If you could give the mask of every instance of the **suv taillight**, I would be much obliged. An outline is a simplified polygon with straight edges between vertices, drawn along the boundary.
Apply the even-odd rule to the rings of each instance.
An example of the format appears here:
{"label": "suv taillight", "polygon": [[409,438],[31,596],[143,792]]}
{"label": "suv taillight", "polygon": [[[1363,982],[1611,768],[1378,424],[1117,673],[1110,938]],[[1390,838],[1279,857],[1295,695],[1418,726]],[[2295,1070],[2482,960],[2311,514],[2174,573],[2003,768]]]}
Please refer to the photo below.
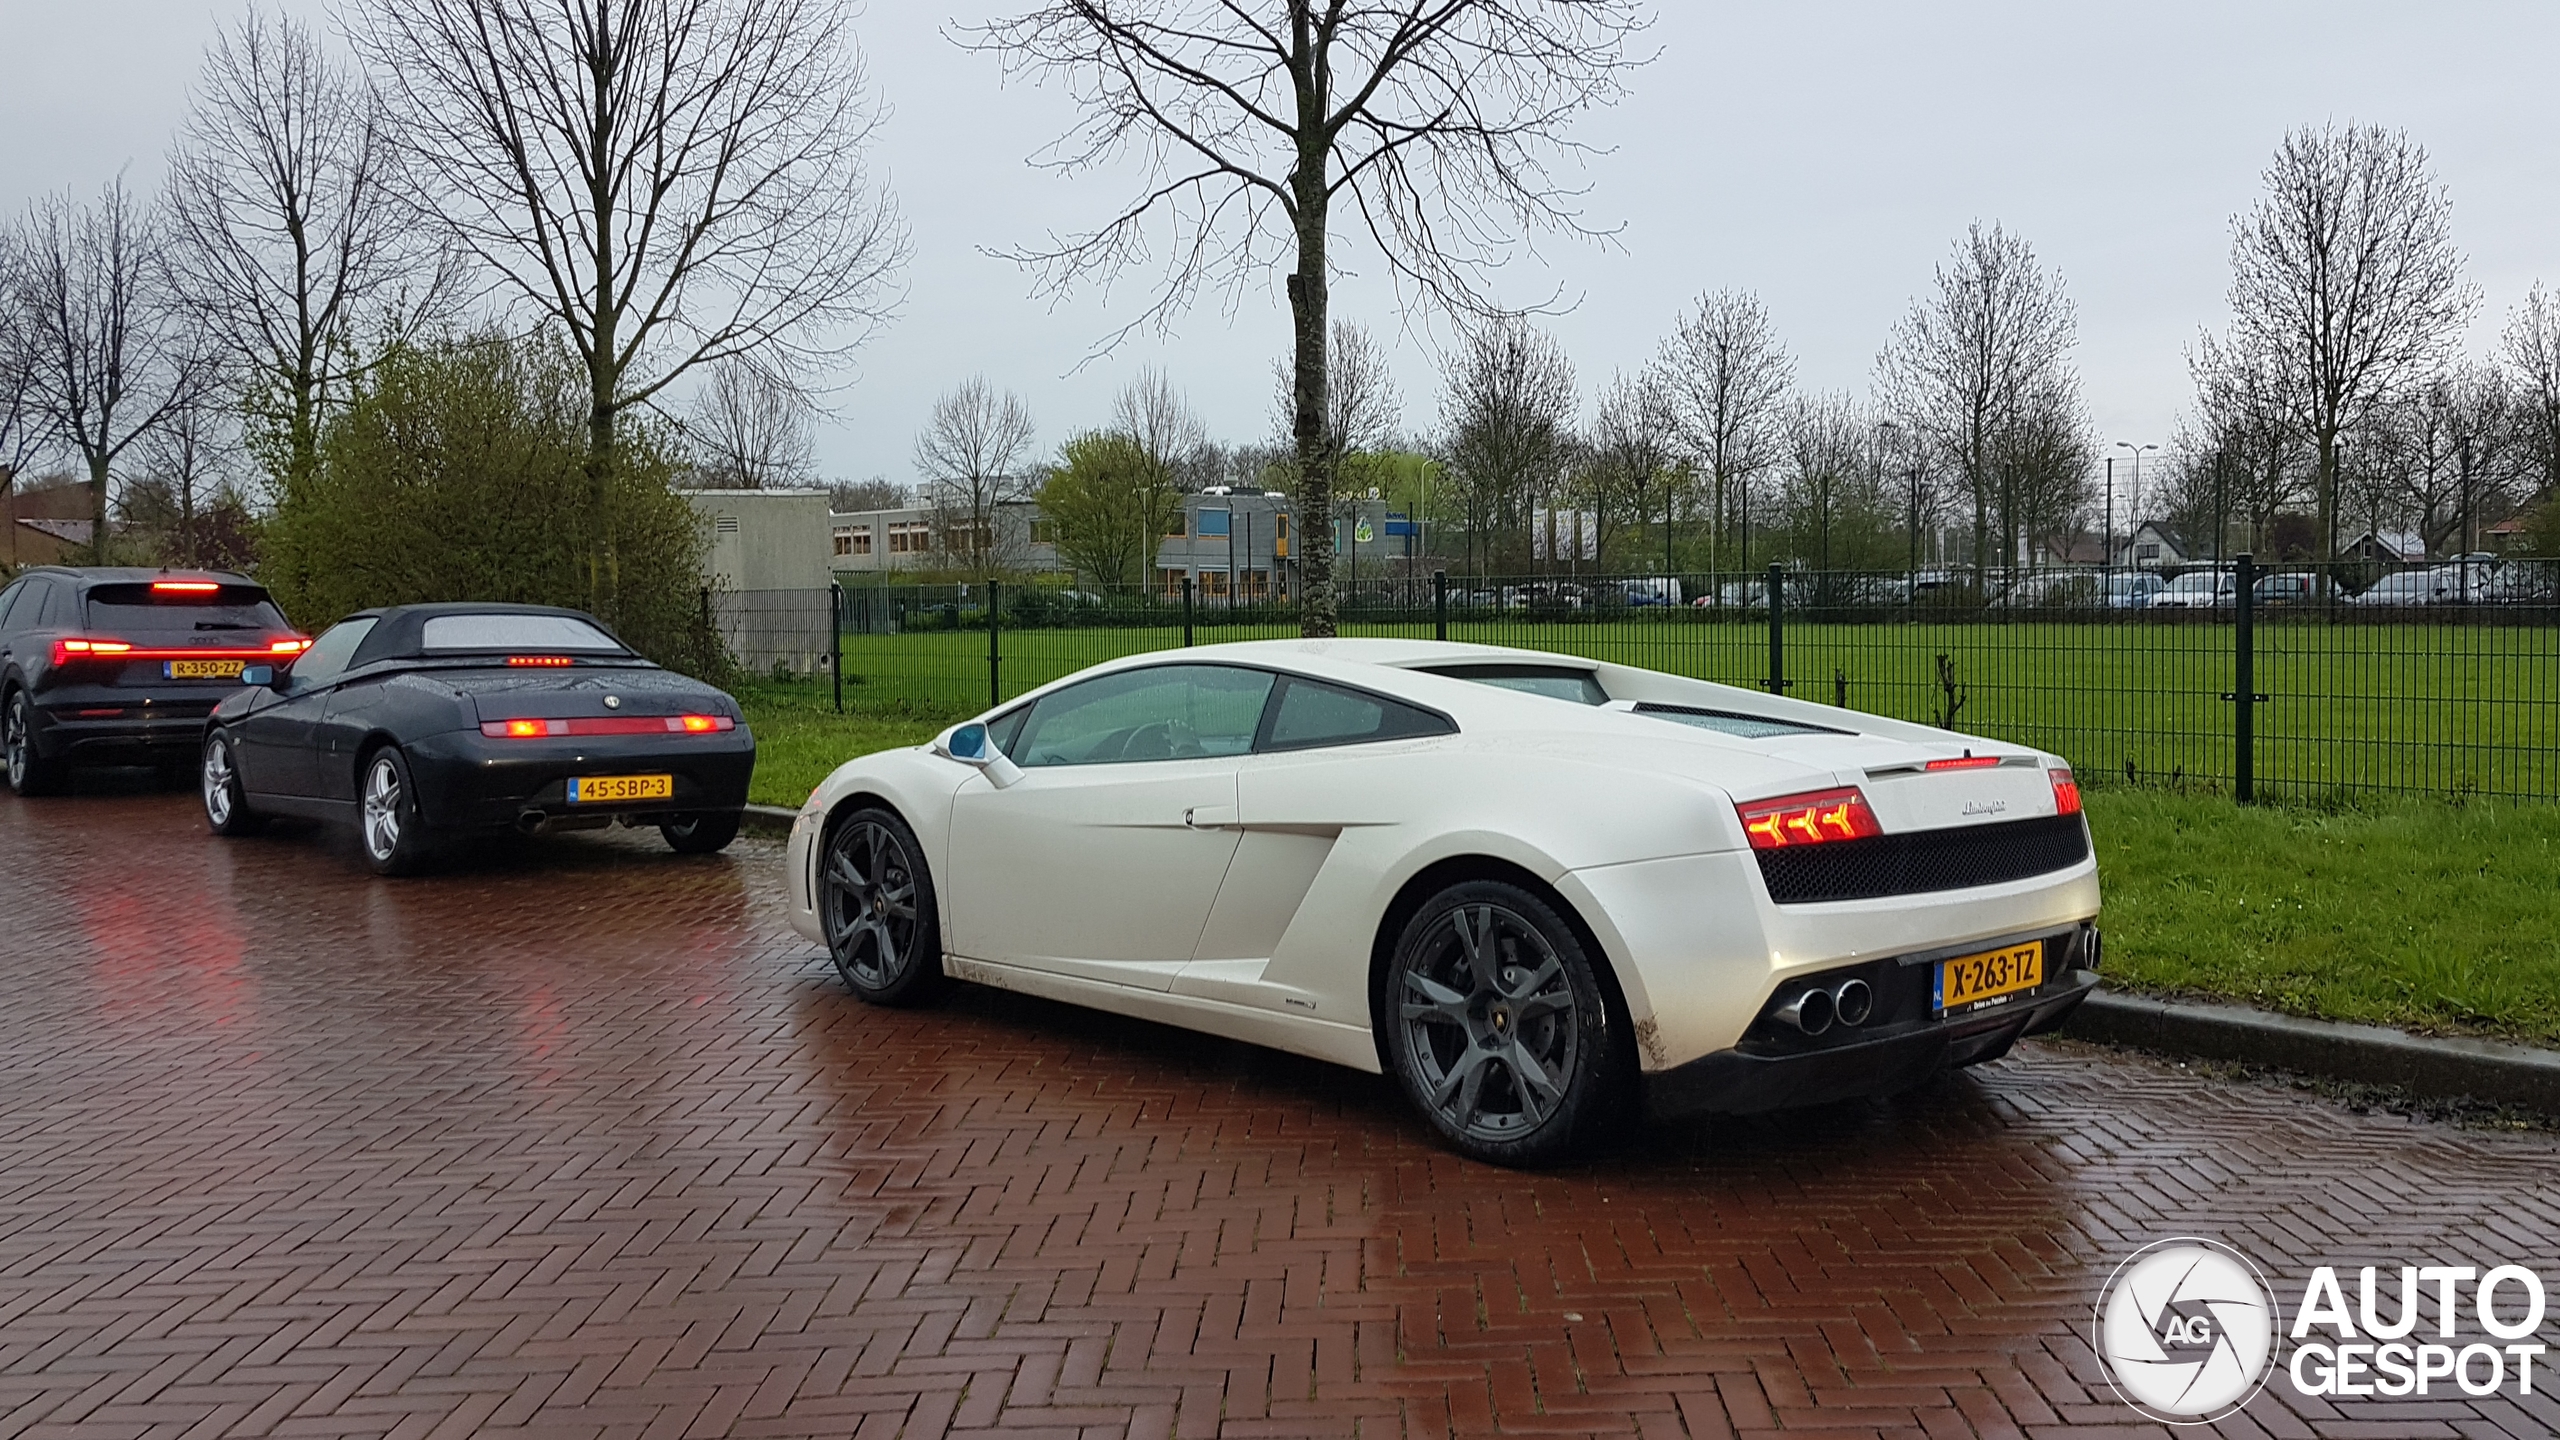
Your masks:
{"label": "suv taillight", "polygon": [[1736,804],[1751,848],[1758,851],[1878,836],[1884,833],[1858,788],[1843,787]]}
{"label": "suv taillight", "polygon": [[60,666],[91,658],[107,658],[120,659],[129,655],[134,648],[130,643],[116,640],[79,638],[59,638],[54,641],[51,659],[53,665]]}

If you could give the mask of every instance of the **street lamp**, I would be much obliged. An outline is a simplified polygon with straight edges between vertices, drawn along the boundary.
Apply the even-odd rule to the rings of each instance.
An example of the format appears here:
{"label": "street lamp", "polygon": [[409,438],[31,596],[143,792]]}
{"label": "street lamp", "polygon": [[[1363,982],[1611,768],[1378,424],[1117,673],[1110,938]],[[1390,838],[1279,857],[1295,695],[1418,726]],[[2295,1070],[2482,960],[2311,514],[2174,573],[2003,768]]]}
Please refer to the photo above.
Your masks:
{"label": "street lamp", "polygon": [[[2133,474],[2128,519],[2130,524],[2138,525],[2140,493],[2140,465],[2143,452],[2159,450],[2159,445],[2148,443],[2137,445],[2132,442],[2118,441],[2114,446],[2132,451]],[[2129,543],[2133,532],[2129,532]]]}

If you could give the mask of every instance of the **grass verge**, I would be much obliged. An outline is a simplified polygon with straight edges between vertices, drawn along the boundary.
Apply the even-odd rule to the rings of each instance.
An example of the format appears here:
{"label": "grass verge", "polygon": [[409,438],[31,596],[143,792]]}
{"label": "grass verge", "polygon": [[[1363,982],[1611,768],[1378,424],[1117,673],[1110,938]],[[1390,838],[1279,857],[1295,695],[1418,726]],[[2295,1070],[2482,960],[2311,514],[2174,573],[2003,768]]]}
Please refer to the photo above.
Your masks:
{"label": "grass verge", "polygon": [[[2118,787],[2087,793],[2105,892],[2109,981],[2134,990],[2241,1002],[2296,1015],[2560,1044],[2560,843],[2560,808],[2414,801],[2348,807],[2240,807],[2217,795]],[[750,685],[737,691],[759,739],[755,801],[796,807],[835,765],[866,752],[918,743],[964,715],[913,702],[864,701],[839,717],[825,684]]]}

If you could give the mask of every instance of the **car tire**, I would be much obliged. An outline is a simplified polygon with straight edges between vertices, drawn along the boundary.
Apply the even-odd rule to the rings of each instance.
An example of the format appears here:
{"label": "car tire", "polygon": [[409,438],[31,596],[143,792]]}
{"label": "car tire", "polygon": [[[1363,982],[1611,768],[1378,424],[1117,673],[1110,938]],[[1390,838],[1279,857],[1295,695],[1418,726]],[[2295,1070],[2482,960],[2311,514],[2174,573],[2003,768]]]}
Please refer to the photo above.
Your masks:
{"label": "car tire", "polygon": [[1472,1159],[1510,1167],[1536,1167],[1565,1159],[1605,1131],[1627,1080],[1627,1028],[1579,934],[1547,900],[1516,884],[1471,880],[1452,886],[1429,899],[1403,927],[1388,962],[1377,1011],[1385,1028],[1388,1063],[1414,1105],[1449,1146]]}
{"label": "car tire", "polygon": [[22,798],[59,794],[66,782],[65,766],[42,756],[34,739],[35,710],[26,690],[11,690],[4,711],[0,713],[0,745],[5,745],[6,778],[11,791]]}
{"label": "car tire", "polygon": [[938,909],[921,847],[913,831],[896,813],[877,807],[854,811],[829,831],[819,858],[815,888],[818,917],[833,961],[849,989],[862,1000],[876,1005],[905,1006],[925,1003],[945,986]]}
{"label": "car tire", "polygon": [[433,857],[432,839],[420,818],[414,783],[404,755],[396,747],[386,745],[367,756],[359,780],[359,841],[369,866],[380,876],[407,876],[423,870]]}
{"label": "car tire", "polygon": [[235,838],[254,834],[263,828],[265,818],[249,809],[236,758],[236,750],[228,736],[217,730],[208,736],[199,768],[199,786],[209,828],[216,835]]}
{"label": "car tire", "polygon": [[718,853],[732,843],[739,830],[742,812],[736,811],[688,812],[663,823],[659,827],[663,838],[675,853],[693,855]]}

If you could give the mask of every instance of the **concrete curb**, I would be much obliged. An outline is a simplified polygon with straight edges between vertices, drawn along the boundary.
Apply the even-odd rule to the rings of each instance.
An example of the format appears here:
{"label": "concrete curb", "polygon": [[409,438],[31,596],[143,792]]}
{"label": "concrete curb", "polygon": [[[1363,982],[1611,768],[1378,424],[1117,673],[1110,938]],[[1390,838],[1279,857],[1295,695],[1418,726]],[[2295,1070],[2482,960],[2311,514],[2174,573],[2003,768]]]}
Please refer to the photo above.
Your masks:
{"label": "concrete curb", "polygon": [[2241,1006],[2162,1000],[2101,990],[2091,995],[2073,1014],[2060,1032],[2069,1037],[2164,1052],[2268,1066],[2337,1080],[2396,1087],[2426,1099],[2468,1098],[2560,1115],[2560,1052],[2487,1040],[2421,1037],[2385,1027],[2294,1018]]}
{"label": "concrete curb", "polygon": [[777,806],[750,804],[745,807],[741,822],[742,832],[787,837],[798,813],[794,809]]}

